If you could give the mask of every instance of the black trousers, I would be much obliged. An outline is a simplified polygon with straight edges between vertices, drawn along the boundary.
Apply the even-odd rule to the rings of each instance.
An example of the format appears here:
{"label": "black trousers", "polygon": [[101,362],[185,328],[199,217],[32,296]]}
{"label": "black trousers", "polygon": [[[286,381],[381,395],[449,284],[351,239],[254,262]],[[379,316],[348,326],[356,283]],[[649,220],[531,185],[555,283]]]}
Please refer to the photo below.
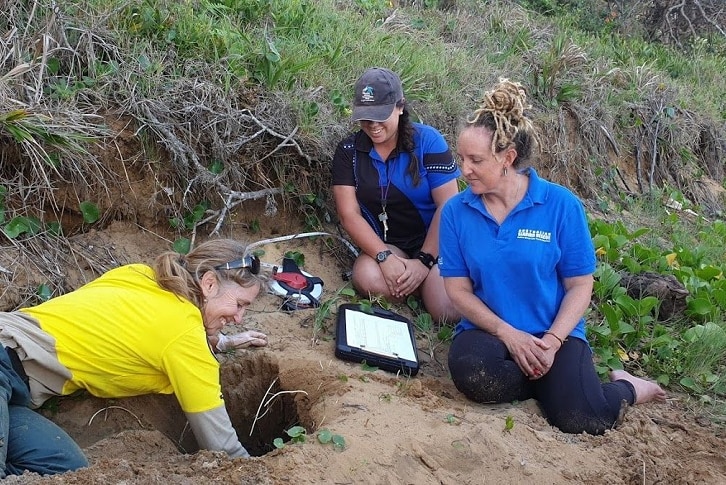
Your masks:
{"label": "black trousers", "polygon": [[473,329],[462,332],[456,336],[450,348],[448,362],[452,379],[458,390],[471,400],[482,403],[500,403],[536,399],[549,422],[566,433],[578,433],[601,434],[614,426],[624,401],[632,405],[635,400],[635,392],[631,383],[623,380],[604,383],[600,381],[593,363],[591,349],[585,341],[577,338],[568,338],[557,353],[550,371],[540,379],[530,381],[512,358],[503,342],[483,330]]}

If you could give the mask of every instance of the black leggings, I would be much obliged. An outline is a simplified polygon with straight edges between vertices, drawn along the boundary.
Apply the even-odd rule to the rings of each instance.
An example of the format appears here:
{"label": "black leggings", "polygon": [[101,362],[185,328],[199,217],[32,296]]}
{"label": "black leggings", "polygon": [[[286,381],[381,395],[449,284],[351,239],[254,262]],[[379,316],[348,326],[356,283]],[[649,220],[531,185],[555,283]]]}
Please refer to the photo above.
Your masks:
{"label": "black leggings", "polygon": [[597,375],[592,359],[592,353],[587,343],[579,338],[568,338],[556,354],[552,367],[545,376],[537,380],[530,380],[512,358],[503,342],[485,331],[475,329],[465,331],[456,336],[449,351],[448,364],[454,384],[467,398],[480,403],[502,403],[536,398],[550,423],[566,433],[586,433],[598,435],[613,427],[618,417],[623,401],[633,405],[635,399],[635,392],[632,384],[624,380],[602,383]]}

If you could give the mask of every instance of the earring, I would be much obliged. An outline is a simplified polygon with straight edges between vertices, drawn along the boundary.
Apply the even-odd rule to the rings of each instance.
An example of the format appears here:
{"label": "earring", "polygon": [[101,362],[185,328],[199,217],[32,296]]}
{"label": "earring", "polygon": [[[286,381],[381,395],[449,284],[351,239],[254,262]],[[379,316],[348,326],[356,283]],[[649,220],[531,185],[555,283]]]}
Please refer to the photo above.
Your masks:
{"label": "earring", "polygon": [[504,167],[503,171],[503,175],[506,176],[507,176],[508,171],[507,167]]}

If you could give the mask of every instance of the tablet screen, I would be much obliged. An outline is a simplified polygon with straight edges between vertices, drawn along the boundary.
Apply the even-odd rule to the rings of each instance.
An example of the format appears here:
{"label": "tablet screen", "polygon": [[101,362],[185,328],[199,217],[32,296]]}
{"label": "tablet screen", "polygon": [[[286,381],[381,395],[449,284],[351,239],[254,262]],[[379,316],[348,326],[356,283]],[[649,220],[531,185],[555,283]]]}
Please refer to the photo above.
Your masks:
{"label": "tablet screen", "polygon": [[417,360],[414,346],[412,342],[407,322],[383,318],[379,316],[363,312],[345,309],[346,344],[349,346],[373,353],[414,362]]}

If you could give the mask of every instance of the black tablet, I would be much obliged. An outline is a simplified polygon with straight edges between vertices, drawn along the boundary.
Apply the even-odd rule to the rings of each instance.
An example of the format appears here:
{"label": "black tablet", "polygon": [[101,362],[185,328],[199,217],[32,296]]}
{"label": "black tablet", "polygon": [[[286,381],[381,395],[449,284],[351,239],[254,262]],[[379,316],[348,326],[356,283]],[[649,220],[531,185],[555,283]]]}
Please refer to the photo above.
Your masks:
{"label": "black tablet", "polygon": [[335,356],[341,359],[354,362],[366,361],[367,364],[391,372],[412,376],[417,374],[419,366],[413,325],[410,320],[393,312],[377,307],[363,309],[359,304],[345,304],[339,306],[337,315]]}

